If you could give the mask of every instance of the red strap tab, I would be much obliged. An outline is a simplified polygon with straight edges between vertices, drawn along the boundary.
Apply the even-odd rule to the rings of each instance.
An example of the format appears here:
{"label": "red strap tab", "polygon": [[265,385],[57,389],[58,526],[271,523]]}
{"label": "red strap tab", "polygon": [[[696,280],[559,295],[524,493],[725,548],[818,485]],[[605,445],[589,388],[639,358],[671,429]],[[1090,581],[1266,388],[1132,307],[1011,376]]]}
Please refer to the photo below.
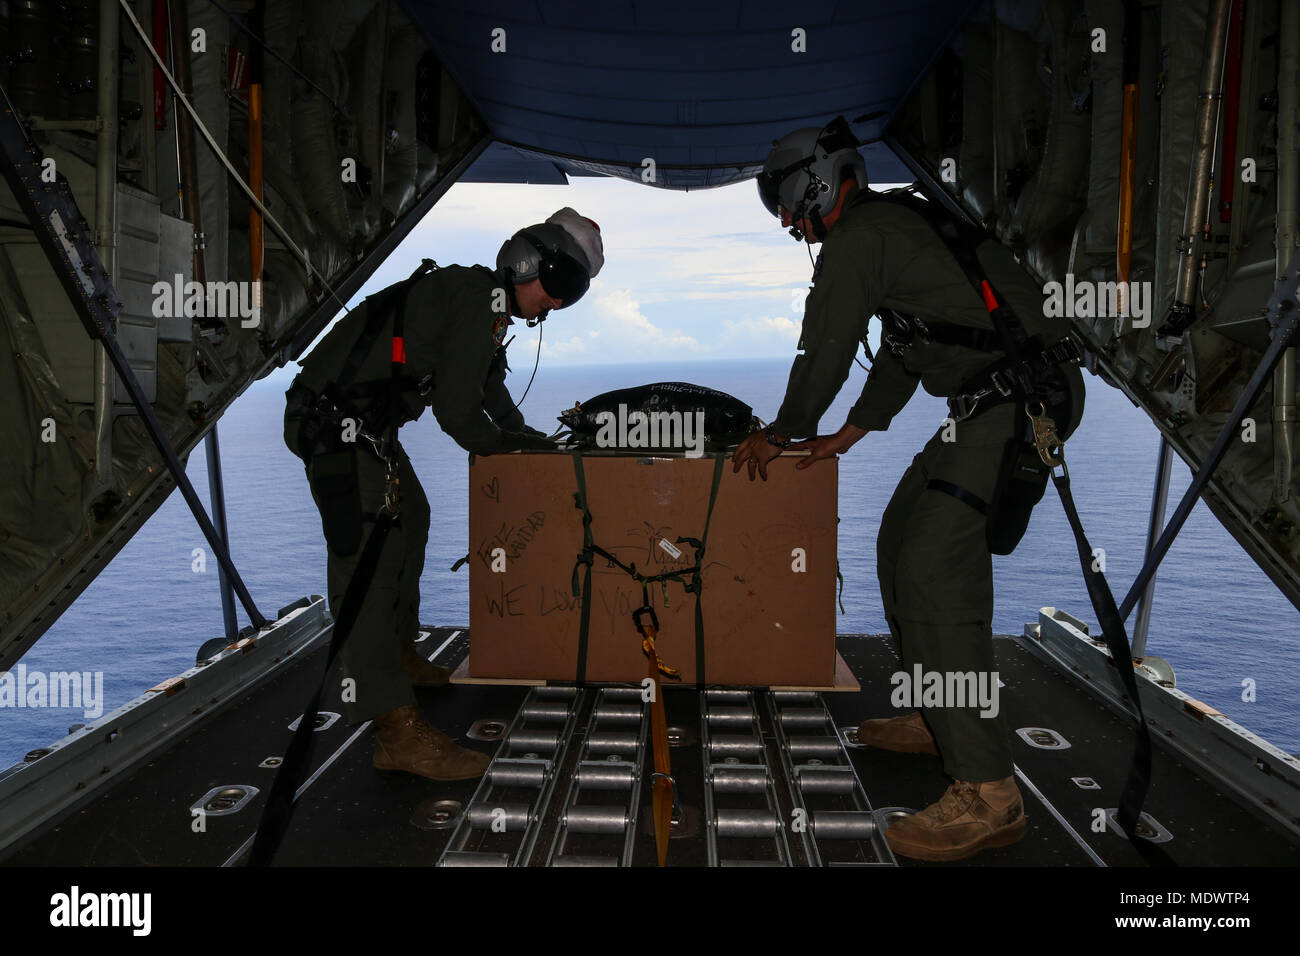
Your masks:
{"label": "red strap tab", "polygon": [[395,364],[406,364],[406,358],[404,346],[404,339],[399,336],[395,336],[392,341],[392,362]]}
{"label": "red strap tab", "polygon": [[998,309],[999,305],[988,281],[983,279],[980,289],[986,309],[990,313]]}

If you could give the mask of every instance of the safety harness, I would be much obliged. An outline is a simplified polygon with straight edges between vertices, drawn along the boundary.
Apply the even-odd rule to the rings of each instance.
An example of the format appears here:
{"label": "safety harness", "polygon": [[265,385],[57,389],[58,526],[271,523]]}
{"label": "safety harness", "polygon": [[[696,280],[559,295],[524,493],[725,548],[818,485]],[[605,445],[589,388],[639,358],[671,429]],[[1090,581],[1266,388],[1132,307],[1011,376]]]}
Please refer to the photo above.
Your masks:
{"label": "safety harness", "polygon": [[1076,342],[1069,335],[1047,346],[1036,336],[1030,337],[1014,311],[997,292],[975,254],[979,245],[991,237],[981,230],[944,214],[941,210],[906,193],[864,194],[858,201],[887,202],[910,209],[926,221],[968,277],[981,299],[993,327],[988,330],[935,321],[926,321],[888,309],[882,311],[882,343],[900,358],[915,344],[937,343],[985,352],[1002,352],[1005,358],[985,368],[959,387],[958,392],[947,400],[953,421],[962,422],[977,413],[1007,402],[1032,403],[1047,374],[1063,364],[1080,364],[1081,354]]}
{"label": "safety harness", "polygon": [[[919,213],[934,229],[961,267],[985,306],[1005,356],[964,384],[949,405],[957,422],[1004,402],[1014,402],[1030,420],[1033,447],[1049,470],[1074,535],[1085,584],[1111,656],[1132,705],[1136,734],[1135,749],[1117,814],[1117,822],[1140,855],[1155,865],[1173,865],[1167,853],[1138,834],[1138,824],[1151,776],[1152,745],[1135,676],[1132,653],[1124,623],[1104,574],[1094,566],[1093,550],[1085,534],[1071,492],[1062,441],[1041,394],[1042,373],[1063,362],[1080,362],[1078,346],[1068,337],[1047,348],[1028,336],[1010,306],[998,295],[979,262],[975,250],[988,236],[978,229],[958,223],[936,210],[899,195],[875,197],[902,204]],[[1037,414],[1029,410],[1037,404]]]}
{"label": "safety harness", "polygon": [[[317,393],[296,380],[289,394],[289,401],[304,410],[298,436],[306,465],[323,436],[351,421],[357,433],[368,440],[378,457],[384,458],[392,449],[385,449],[385,441],[395,441],[396,430],[404,422],[400,394],[413,386],[425,397],[433,387],[433,374],[429,373],[417,381],[407,377],[404,338],[404,316],[409,294],[416,282],[437,268],[435,261],[426,258],[408,278],[367,298],[367,321],[337,375]],[[354,384],[354,379],[370,355],[390,314],[392,318],[392,373],[389,377]]]}

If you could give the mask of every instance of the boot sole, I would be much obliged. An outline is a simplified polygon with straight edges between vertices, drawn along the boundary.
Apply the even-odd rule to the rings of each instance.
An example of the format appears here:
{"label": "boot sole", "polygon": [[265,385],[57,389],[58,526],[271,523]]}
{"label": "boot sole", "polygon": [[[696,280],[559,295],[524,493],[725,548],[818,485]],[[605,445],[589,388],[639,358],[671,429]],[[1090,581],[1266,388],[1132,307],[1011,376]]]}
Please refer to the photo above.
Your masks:
{"label": "boot sole", "polygon": [[881,743],[862,741],[860,737],[858,742],[865,746],[897,753],[939,755],[937,750],[934,746],[921,744],[913,745],[904,744],[892,746]]}
{"label": "boot sole", "polygon": [[389,765],[373,762],[374,769],[390,772],[402,772],[438,782],[454,782],[481,778],[486,771],[486,767],[481,771],[455,775],[449,775],[435,776],[418,772],[407,767],[398,765]]}
{"label": "boot sole", "polygon": [[1013,844],[1022,839],[1027,830],[1027,816],[1022,816],[1016,822],[993,832],[986,837],[969,846],[940,849],[919,845],[897,845],[889,837],[888,828],[886,832],[886,840],[894,852],[907,858],[931,862],[950,862],[966,858],[986,849],[1005,847]]}

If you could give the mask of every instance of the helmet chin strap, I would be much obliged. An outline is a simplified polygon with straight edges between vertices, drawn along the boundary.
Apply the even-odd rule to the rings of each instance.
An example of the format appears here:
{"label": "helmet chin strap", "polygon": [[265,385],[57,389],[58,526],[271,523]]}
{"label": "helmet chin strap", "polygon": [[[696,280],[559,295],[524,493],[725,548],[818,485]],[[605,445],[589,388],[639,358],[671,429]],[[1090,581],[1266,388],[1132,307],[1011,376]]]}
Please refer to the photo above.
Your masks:
{"label": "helmet chin strap", "polygon": [[814,208],[809,216],[813,229],[813,233],[817,241],[824,241],[828,231],[826,226],[818,209]]}

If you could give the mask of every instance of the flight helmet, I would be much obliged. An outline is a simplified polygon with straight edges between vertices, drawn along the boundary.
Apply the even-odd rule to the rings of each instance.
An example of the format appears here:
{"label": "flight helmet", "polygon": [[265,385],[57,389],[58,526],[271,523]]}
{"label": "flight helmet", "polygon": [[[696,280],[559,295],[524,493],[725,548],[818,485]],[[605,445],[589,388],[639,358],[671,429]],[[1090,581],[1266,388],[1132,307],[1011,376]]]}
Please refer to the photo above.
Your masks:
{"label": "flight helmet", "polygon": [[857,149],[859,142],[841,115],[823,127],[806,127],[790,133],[775,142],[757,179],[760,198],[769,212],[779,217],[779,206],[788,210],[792,219],[791,235],[797,240],[805,238],[797,223],[806,218],[811,222],[816,239],[822,240],[827,232],[821,218],[836,205],[840,183],[850,169],[860,188],[867,187],[866,165]]}
{"label": "flight helmet", "polygon": [[567,207],[548,218],[546,222],[526,227],[518,231],[502,245],[497,257],[497,268],[509,286],[513,298],[515,285],[539,279],[546,294],[562,301],[564,309],[582,298],[594,277],[603,265],[603,248],[598,225]]}

